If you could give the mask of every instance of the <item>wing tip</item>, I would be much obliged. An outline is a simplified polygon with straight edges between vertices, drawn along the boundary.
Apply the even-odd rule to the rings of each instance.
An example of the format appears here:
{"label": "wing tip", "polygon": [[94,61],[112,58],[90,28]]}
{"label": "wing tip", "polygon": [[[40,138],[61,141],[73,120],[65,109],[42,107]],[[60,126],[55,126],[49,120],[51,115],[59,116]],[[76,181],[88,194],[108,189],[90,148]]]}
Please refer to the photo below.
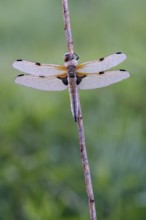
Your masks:
{"label": "wing tip", "polygon": [[119,52],[114,53],[117,55],[121,55],[123,58],[124,61],[127,57],[128,56],[124,53],[119,51]]}
{"label": "wing tip", "polygon": [[130,73],[124,69],[120,69],[119,71],[124,73],[125,79],[130,77]]}
{"label": "wing tip", "polygon": [[22,59],[18,59],[12,63],[12,67],[17,69],[18,67],[18,63],[20,63],[24,60]]}
{"label": "wing tip", "polygon": [[20,83],[18,82],[20,78],[24,77],[26,75],[22,73],[22,74],[17,75],[14,79],[14,82],[18,84]]}

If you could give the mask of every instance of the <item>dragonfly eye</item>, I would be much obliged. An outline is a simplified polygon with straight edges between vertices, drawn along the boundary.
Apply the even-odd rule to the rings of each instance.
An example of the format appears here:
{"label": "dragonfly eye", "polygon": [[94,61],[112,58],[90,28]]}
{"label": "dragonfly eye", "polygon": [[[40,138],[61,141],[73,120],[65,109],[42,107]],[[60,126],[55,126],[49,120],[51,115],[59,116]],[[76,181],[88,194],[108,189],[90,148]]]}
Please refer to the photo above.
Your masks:
{"label": "dragonfly eye", "polygon": [[67,62],[71,60],[72,60],[72,56],[68,53],[65,53],[64,57],[64,61]]}

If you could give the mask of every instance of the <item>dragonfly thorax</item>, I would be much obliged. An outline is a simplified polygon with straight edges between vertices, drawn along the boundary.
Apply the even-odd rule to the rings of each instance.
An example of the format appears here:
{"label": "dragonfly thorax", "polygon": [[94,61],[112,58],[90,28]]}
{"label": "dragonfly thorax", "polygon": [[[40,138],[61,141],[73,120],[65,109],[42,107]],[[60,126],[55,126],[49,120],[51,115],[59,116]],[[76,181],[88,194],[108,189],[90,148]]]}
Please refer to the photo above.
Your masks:
{"label": "dragonfly thorax", "polygon": [[72,78],[76,76],[75,67],[74,65],[71,65],[67,67],[68,71],[68,76]]}

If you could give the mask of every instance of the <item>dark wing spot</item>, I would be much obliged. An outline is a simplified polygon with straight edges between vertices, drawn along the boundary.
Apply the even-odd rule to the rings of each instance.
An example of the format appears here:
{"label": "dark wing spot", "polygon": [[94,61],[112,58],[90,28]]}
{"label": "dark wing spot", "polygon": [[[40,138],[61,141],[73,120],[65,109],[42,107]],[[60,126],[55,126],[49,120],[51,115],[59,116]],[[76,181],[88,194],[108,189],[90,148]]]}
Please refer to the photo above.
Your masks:
{"label": "dark wing spot", "polygon": [[99,72],[100,75],[105,73],[103,72],[105,71],[103,71]]}
{"label": "dark wing spot", "polygon": [[116,54],[122,54],[122,52],[116,52]]}
{"label": "dark wing spot", "polygon": [[41,78],[45,78],[46,77],[42,75],[38,76]]}
{"label": "dark wing spot", "polygon": [[15,60],[19,62],[24,61],[21,59],[17,59],[19,60]]}
{"label": "dark wing spot", "polygon": [[127,70],[121,69],[120,70],[120,71],[124,71],[123,72]]}
{"label": "dark wing spot", "polygon": [[62,80],[62,81],[64,85],[68,85],[68,81],[66,76],[66,78],[56,77],[61,80]]}
{"label": "dark wing spot", "polygon": [[104,57],[103,57],[99,59],[99,61],[103,61],[104,59]]}
{"label": "dark wing spot", "polygon": [[24,74],[21,74],[17,75],[17,77],[21,77],[25,75]]}
{"label": "dark wing spot", "polygon": [[79,85],[81,83],[82,79],[81,77],[77,77],[76,84]]}
{"label": "dark wing spot", "polygon": [[82,79],[86,77],[85,75],[83,76],[77,76],[76,84],[79,85],[81,83]]}
{"label": "dark wing spot", "polygon": [[41,66],[41,63],[38,62],[34,63],[38,66]]}
{"label": "dark wing spot", "polygon": [[68,83],[67,76],[66,78],[62,78],[62,82],[66,85],[68,85]]}

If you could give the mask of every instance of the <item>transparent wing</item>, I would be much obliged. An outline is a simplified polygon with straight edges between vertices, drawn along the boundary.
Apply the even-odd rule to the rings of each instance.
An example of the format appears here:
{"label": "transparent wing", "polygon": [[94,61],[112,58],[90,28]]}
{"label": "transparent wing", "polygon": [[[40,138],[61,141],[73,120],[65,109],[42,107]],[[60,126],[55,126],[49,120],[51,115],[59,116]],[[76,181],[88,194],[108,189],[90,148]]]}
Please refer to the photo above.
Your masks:
{"label": "transparent wing", "polygon": [[79,73],[94,74],[98,72],[104,71],[109,69],[115,66],[116,66],[122,62],[126,59],[126,55],[125,54],[121,52],[118,52],[116,53],[103,58],[101,58],[98,60],[91,61],[80,64],[76,67],[76,71]]}
{"label": "transparent wing", "polygon": [[113,71],[109,71],[103,72],[99,74],[99,73],[95,75],[90,75],[86,76],[83,78],[78,86],[79,89],[94,89],[98,88],[105,87],[114,83],[116,83],[129,77],[130,77],[129,73],[127,71],[123,70],[115,70]]}
{"label": "transparent wing", "polygon": [[42,76],[40,77],[31,75],[27,75],[21,74],[22,75],[18,75],[15,79],[15,82],[18,84],[24,85],[25,86],[30,87],[41,90],[50,91],[58,91],[65,90],[67,87],[63,82],[61,79],[54,77],[42,77]]}
{"label": "transparent wing", "polygon": [[50,64],[43,64],[36,62],[37,63],[24,60],[18,60],[13,63],[13,67],[25,73],[31,74],[36,76],[40,76],[40,75],[44,76],[48,76],[57,75],[61,74],[67,71],[66,67],[65,66]]}

